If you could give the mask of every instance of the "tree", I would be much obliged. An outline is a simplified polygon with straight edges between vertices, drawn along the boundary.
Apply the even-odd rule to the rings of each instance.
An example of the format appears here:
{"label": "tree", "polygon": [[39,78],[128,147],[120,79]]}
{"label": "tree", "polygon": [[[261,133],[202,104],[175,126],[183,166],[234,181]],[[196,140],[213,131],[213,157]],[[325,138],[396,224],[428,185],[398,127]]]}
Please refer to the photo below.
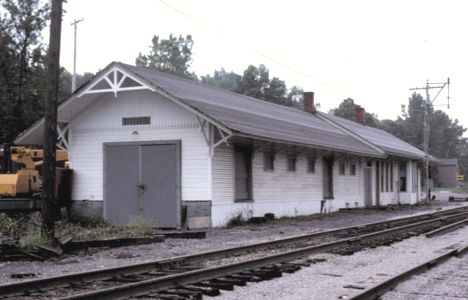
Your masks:
{"label": "tree", "polygon": [[268,69],[262,64],[257,67],[250,64],[241,76],[233,72],[228,72],[223,69],[214,71],[213,76],[210,75],[202,76],[201,81],[208,84],[219,87],[238,93],[242,94],[262,100],[278,104],[302,109],[303,102],[302,97],[303,92],[302,88],[295,86],[289,89],[284,81],[277,77],[270,78]]}
{"label": "tree", "polygon": [[[342,101],[338,107],[339,108],[332,109],[331,112],[335,115],[349,120],[356,121],[356,109],[357,105],[355,104],[353,99],[349,98],[347,98]],[[378,127],[379,123],[378,119],[376,115],[371,113],[365,112],[364,120],[364,124],[370,126],[374,127]]]}
{"label": "tree", "polygon": [[11,141],[21,132],[42,116],[45,80],[45,53],[41,37],[41,33],[44,28],[49,17],[49,5],[40,0],[0,0],[1,9],[4,13],[0,17],[0,144]]}
{"label": "tree", "polygon": [[242,79],[242,76],[237,74],[233,72],[228,72],[223,68],[220,70],[215,70],[213,76],[208,74],[205,76],[201,76],[201,82],[208,84],[228,90],[235,92],[240,92],[240,83]]}
{"label": "tree", "polygon": [[184,39],[181,35],[177,38],[171,34],[168,39],[160,39],[160,37],[156,35],[153,37],[150,53],[146,55],[140,53],[136,59],[136,65],[139,66],[151,68],[163,72],[172,74],[186,78],[193,79],[197,79],[197,75],[189,70],[192,62],[192,53],[193,41],[191,35],[187,35]]}

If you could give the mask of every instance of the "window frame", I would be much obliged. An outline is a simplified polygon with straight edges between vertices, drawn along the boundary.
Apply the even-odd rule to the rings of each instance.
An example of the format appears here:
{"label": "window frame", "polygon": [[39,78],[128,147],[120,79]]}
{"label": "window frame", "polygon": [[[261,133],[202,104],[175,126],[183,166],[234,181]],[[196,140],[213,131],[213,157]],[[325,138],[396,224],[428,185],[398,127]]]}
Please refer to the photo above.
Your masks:
{"label": "window frame", "polygon": [[[295,155],[287,155],[287,172],[291,172],[292,173],[296,172],[297,168],[297,156]],[[292,161],[292,165],[291,163]]]}
{"label": "window frame", "polygon": [[[308,157],[307,160],[307,173],[311,174],[315,174],[316,170],[316,158],[312,157]],[[312,165],[312,169],[311,167]]]}
{"label": "window frame", "polygon": [[342,162],[340,162],[338,166],[339,166],[338,174],[341,176],[345,176],[346,174],[346,163]]}
{"label": "window frame", "polygon": [[356,176],[357,172],[357,167],[356,163],[351,163],[350,166],[350,175],[352,176]]}

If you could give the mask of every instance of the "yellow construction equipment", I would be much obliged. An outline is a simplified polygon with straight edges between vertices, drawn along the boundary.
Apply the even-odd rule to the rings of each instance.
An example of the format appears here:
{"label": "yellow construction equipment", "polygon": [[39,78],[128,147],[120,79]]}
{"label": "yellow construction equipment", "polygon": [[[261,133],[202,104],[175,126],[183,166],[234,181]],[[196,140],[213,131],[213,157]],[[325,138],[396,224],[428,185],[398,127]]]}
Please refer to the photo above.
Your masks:
{"label": "yellow construction equipment", "polygon": [[[30,197],[39,194],[41,191],[42,182],[37,168],[43,164],[44,150],[32,149],[25,147],[21,147],[11,147],[11,161],[20,166],[20,169],[13,174],[0,174],[0,198],[11,197],[22,197],[26,196]],[[67,152],[63,150],[56,150],[56,161],[59,162],[68,160]]]}

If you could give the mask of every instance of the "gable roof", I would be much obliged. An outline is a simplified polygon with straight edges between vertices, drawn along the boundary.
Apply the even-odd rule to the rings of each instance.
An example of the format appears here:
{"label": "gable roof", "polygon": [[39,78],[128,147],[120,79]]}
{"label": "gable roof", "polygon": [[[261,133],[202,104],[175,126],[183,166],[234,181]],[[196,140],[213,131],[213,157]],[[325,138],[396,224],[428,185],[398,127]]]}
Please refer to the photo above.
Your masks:
{"label": "gable roof", "polygon": [[[420,153],[408,144],[383,131],[365,126],[333,116],[321,113],[314,114],[260,100],[168,74],[141,67],[137,67],[121,63],[113,62],[95,76],[95,78],[83,86],[66,101],[59,106],[58,113],[58,119],[71,119],[99,97],[98,93],[88,94],[83,93],[98,83],[107,72],[117,69],[138,81],[152,91],[160,93],[212,123],[235,135],[244,136],[260,139],[302,145],[310,147],[349,153],[373,157],[383,157],[387,155],[395,155],[414,158],[420,158]],[[32,142],[37,143],[42,136],[43,121],[39,122],[23,133],[14,141],[18,144]],[[365,129],[355,129],[360,126]]]}

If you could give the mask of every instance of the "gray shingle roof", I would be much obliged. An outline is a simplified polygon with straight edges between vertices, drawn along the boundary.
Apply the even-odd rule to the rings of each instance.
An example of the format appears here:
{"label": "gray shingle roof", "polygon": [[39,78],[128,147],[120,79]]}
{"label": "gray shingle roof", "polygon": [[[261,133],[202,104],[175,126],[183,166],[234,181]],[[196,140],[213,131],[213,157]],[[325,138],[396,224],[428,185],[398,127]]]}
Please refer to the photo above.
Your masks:
{"label": "gray shingle roof", "polygon": [[127,69],[133,73],[216,120],[235,132],[261,138],[300,144],[320,148],[371,156],[383,156],[379,152],[362,142],[354,138],[342,130],[328,124],[313,114],[249,97],[189,80],[144,68],[121,64]]}
{"label": "gray shingle roof", "polygon": [[[394,155],[419,159],[424,158],[424,153],[418,149],[384,131],[366,126],[334,116],[318,112],[317,115],[309,113],[296,109],[278,105],[231,92],[194,81],[140,67],[114,62],[109,65],[103,70],[90,82],[81,87],[78,91],[84,90],[101,74],[116,66],[136,76],[154,88],[173,97],[229,129],[234,133],[260,139],[303,145],[315,148],[325,149],[373,157],[383,157],[387,155]],[[73,96],[59,106],[59,117],[71,118],[71,114],[79,114],[81,110],[95,100],[98,94],[79,97]],[[39,144],[42,139],[43,121],[42,119],[15,139],[15,143]]]}
{"label": "gray shingle roof", "polygon": [[425,157],[425,153],[419,149],[405,142],[391,134],[383,130],[368,126],[349,120],[329,114],[320,113],[325,117],[364,138],[385,151],[388,155],[392,155],[422,159]]}

